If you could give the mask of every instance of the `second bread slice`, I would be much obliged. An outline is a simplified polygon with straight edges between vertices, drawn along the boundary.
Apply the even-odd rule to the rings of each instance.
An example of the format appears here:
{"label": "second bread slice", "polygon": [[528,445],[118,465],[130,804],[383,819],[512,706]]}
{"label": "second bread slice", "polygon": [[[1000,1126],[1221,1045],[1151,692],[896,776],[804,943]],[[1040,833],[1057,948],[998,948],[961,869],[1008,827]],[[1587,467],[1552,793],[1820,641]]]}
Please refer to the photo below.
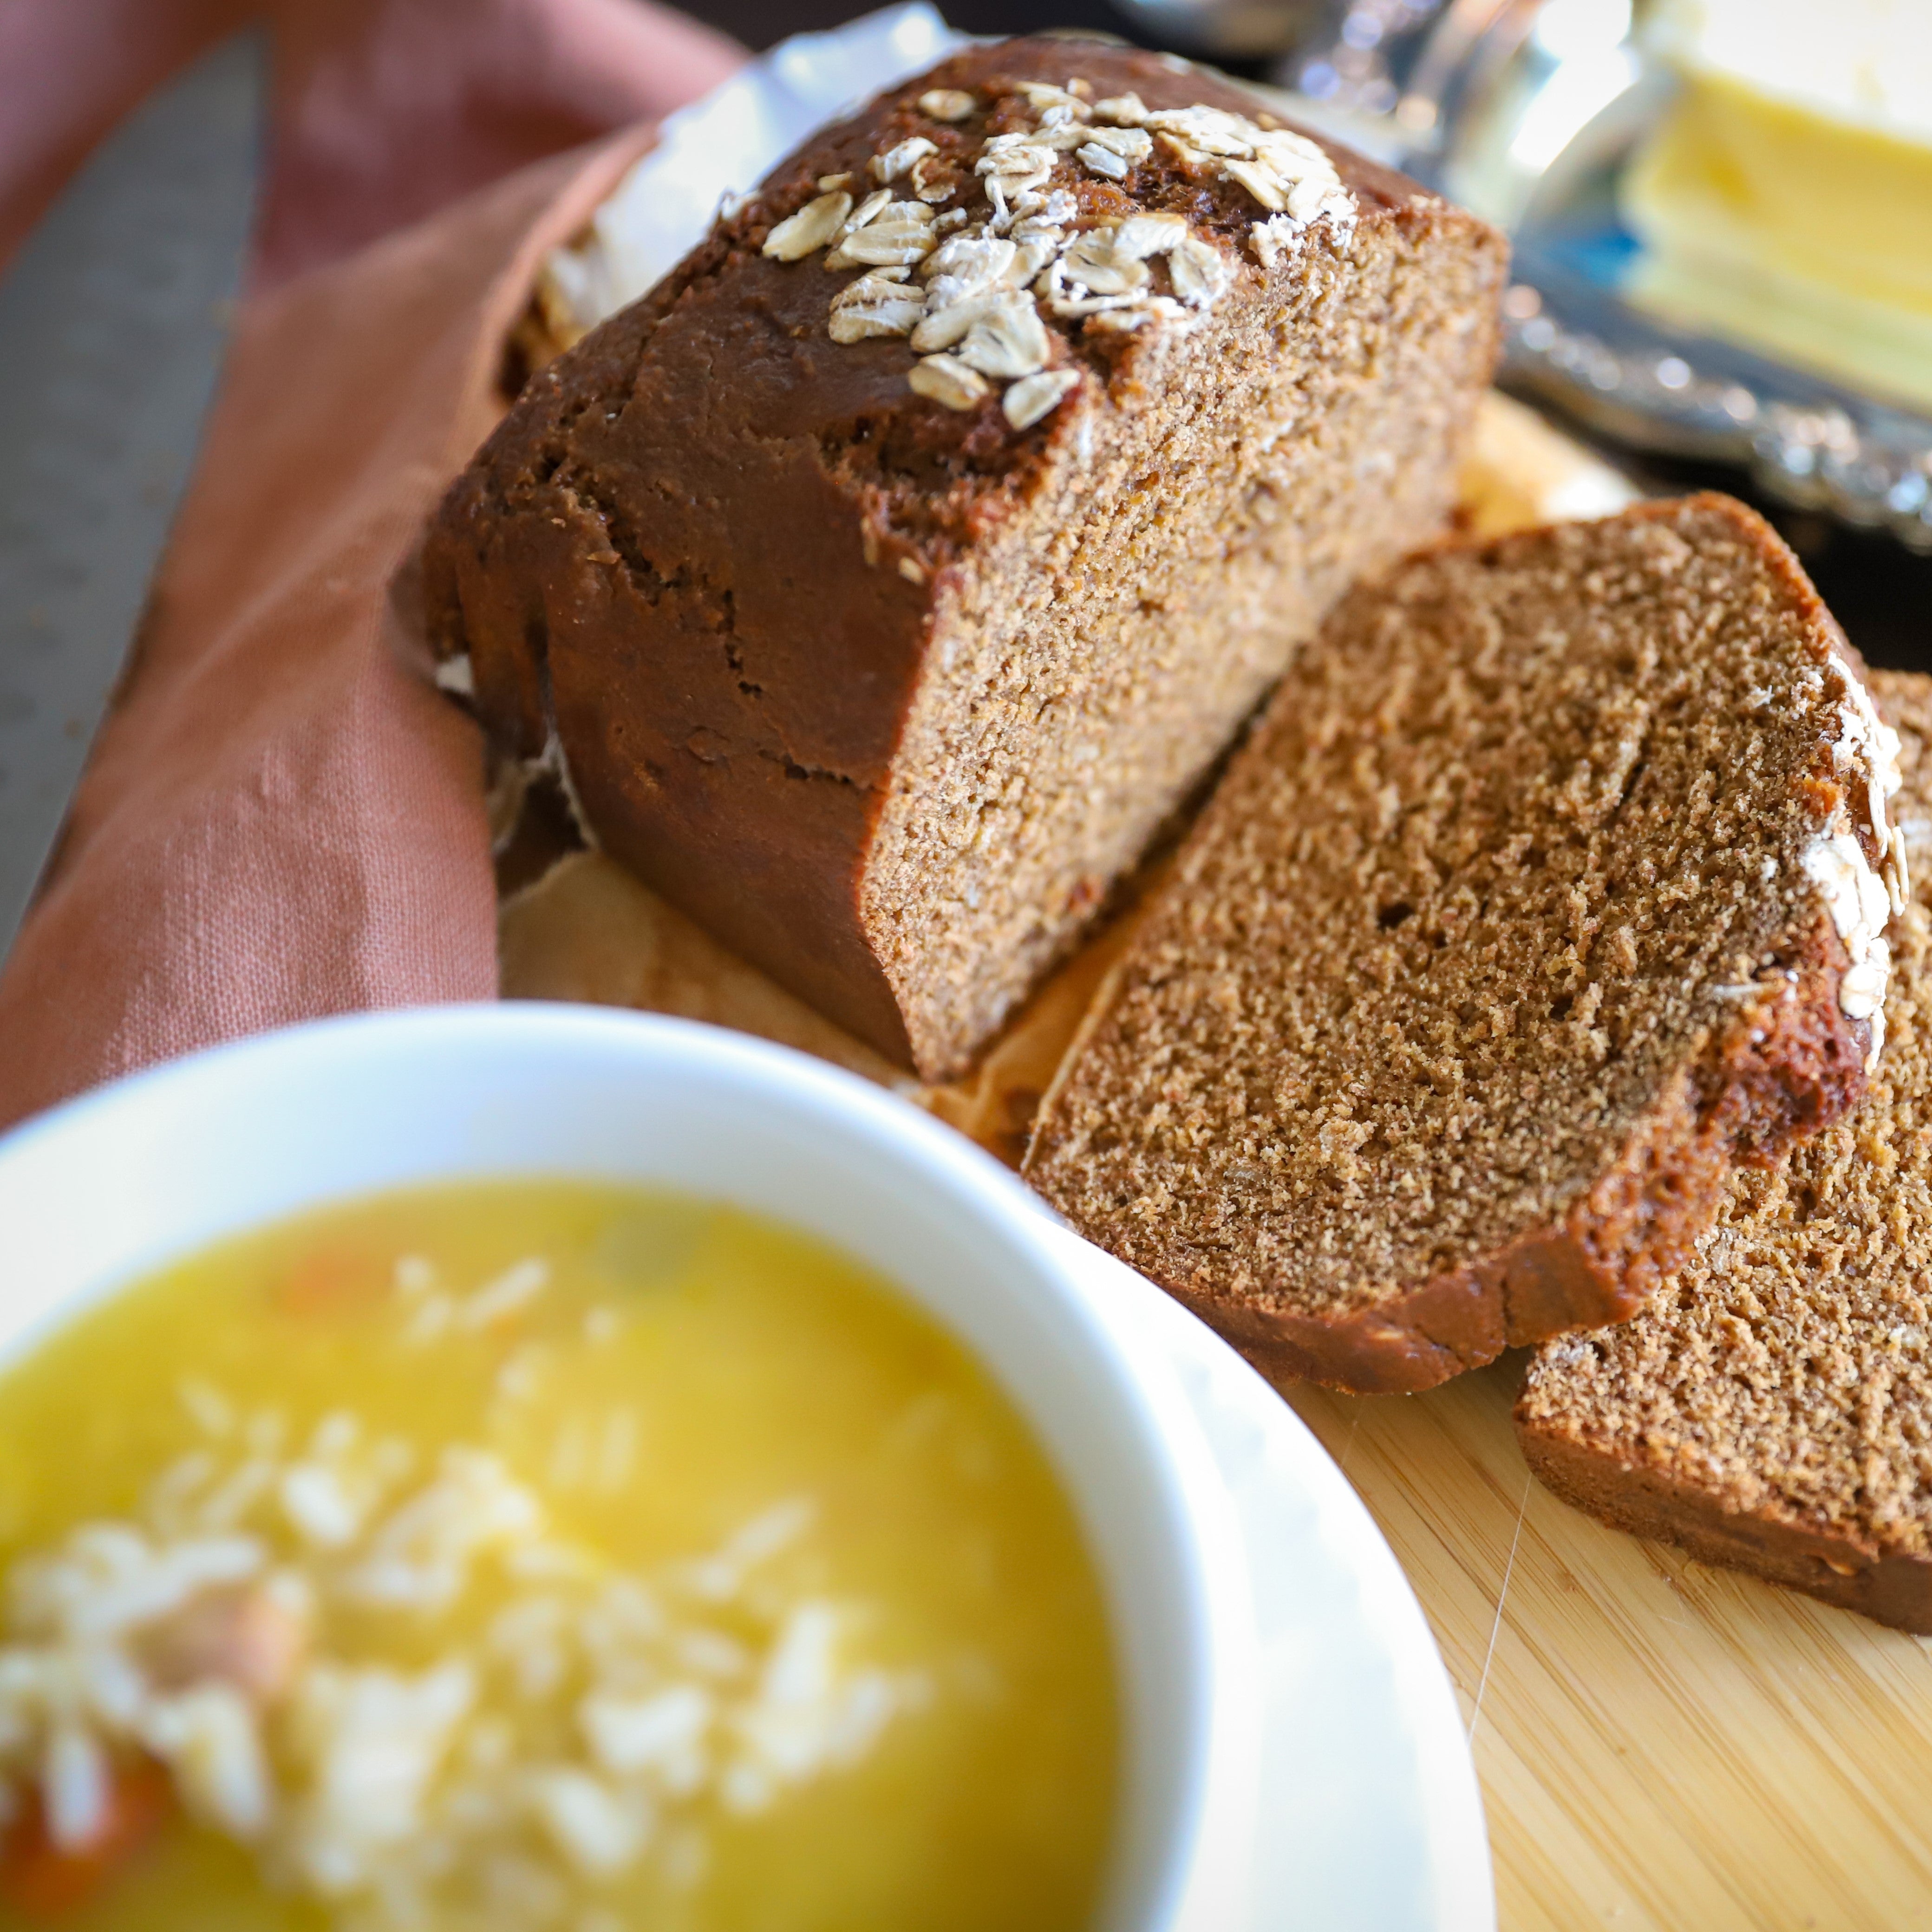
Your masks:
{"label": "second bread slice", "polygon": [[1419,556],[1347,602],[1300,661],[1209,806],[1166,892],[1042,1104],[1027,1172],[1076,1227],[1178,1294],[1270,1370],[1367,1392],[1423,1389],[1516,1344],[1628,1318],[1705,1225],[1735,1162],[1774,1158],[1856,1103],[1880,1046],[1887,921],[1904,890],[1902,850],[1884,811],[1898,781],[1894,740],[1874,713],[1857,661],[1783,544],[1748,510],[1709,496]]}
{"label": "second bread slice", "polygon": [[[1557,1340],[1537,1352],[1515,1414],[1520,1441],[1532,1470],[1560,1496],[1624,1530],[1678,1544],[1701,1560],[1744,1570],[1918,1634],[1932,1634],[1932,900],[1924,877],[1898,929],[1885,1058],[1864,1107],[1797,1151],[1782,1172],[1737,1174],[1694,1261],[1665,1284],[1635,1319],[1612,1333]],[[1932,679],[1896,671],[1874,679],[1876,694],[1903,728],[1906,784],[1897,803],[1902,826],[1922,842],[1932,826]]]}

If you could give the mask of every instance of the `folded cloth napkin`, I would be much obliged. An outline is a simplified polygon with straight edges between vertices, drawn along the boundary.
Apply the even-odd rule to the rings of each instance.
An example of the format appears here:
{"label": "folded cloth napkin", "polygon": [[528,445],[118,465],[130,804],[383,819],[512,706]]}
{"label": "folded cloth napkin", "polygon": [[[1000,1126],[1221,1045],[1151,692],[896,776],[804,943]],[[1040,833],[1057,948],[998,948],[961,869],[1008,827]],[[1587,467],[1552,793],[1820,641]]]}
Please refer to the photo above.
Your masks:
{"label": "folded cloth napkin", "polygon": [[[0,1124],[9,1123],[104,1078],[220,1040],[332,1011],[493,995],[496,983],[494,902],[475,732],[434,690],[409,614],[392,590],[429,508],[495,419],[501,346],[544,254],[581,225],[650,139],[656,118],[726,76],[742,52],[680,15],[628,0],[284,0],[270,10],[276,53],[268,178],[254,268],[196,470],[154,584],[135,651],[97,741],[41,892],[0,976]],[[240,0],[64,0],[60,7],[0,9],[0,253],[16,238],[87,146],[143,92],[244,17]]]}

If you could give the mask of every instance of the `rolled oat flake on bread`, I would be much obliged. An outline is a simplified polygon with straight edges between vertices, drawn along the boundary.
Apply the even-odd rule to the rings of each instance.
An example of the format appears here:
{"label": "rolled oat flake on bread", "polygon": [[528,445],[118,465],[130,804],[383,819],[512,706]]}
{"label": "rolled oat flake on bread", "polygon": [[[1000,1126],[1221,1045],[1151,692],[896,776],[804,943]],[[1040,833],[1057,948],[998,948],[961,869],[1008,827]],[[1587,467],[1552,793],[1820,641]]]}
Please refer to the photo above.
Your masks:
{"label": "rolled oat flake on bread", "polygon": [[466,662],[484,719],[513,755],[560,771],[596,839],[712,933],[897,1061],[938,1078],[964,1069],[1086,928],[1345,588],[1440,529],[1474,410],[1492,368],[1506,250],[1496,232],[1400,176],[1283,127],[1250,94],[1198,69],[1124,48],[1055,38],[974,47],[814,138],[739,203],[667,280],[542,370],[450,496],[429,538],[424,577],[439,650]]}
{"label": "rolled oat flake on bread", "polygon": [[[1919,1634],[1932,1634],[1932,892],[1922,863],[1912,901],[1896,925],[1887,1046],[1862,1108],[1796,1150],[1784,1170],[1738,1172],[1694,1258],[1624,1327],[1548,1342],[1534,1358],[1516,1411],[1519,1436],[1533,1470],[1558,1495],[1624,1530],[1678,1544],[1702,1559],[1738,1568]],[[1918,858],[1932,841],[1932,681],[1918,674],[1876,673],[1873,688],[1903,733],[1904,784],[1893,810]]]}
{"label": "rolled oat flake on bread", "polygon": [[1420,1390],[1518,1344],[1628,1318],[1708,1221],[1735,1165],[1772,1160],[1856,1103],[1881,1039],[1888,918],[1904,892],[1904,848],[1886,804],[1898,784],[1896,738],[1873,712],[1859,664],[1780,540],[1741,505],[1706,496],[1418,556],[1343,602],[1238,754],[1042,1106],[1026,1172],[1077,1228],[1183,1298],[1268,1370],[1364,1391]]}

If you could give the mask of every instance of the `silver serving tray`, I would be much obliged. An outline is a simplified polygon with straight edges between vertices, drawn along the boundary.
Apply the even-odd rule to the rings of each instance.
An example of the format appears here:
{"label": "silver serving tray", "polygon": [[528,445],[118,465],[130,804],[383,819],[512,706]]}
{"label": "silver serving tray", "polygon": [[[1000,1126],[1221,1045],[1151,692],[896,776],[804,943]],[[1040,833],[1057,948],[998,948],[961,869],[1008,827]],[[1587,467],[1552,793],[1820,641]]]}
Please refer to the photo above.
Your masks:
{"label": "silver serving tray", "polygon": [[[1630,151],[1670,99],[1675,82],[1646,52],[1634,28],[1630,0],[1354,0],[1330,7],[1276,71],[1288,85],[1282,110],[1367,149],[1504,226],[1515,243],[1515,281],[1507,297],[1504,379],[1633,451],[1744,470],[1765,496],[1859,530],[1886,532],[1912,553],[1932,556],[1932,422],[1921,410],[1667,322],[1622,299],[1618,284],[1638,246],[1618,218],[1613,186]],[[1218,10],[1214,0],[1162,0],[1195,18],[1204,34]]]}

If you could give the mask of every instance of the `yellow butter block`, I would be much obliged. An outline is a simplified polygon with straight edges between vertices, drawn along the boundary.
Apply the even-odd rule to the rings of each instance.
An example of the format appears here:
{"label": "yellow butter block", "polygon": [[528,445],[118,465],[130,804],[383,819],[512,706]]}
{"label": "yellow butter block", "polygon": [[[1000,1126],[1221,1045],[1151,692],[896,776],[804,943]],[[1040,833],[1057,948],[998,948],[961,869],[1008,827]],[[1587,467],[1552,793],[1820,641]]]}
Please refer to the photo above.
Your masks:
{"label": "yellow butter block", "polygon": [[[1882,5],[1810,14],[1808,33],[1779,48],[1778,5],[1754,15],[1762,36],[1753,43],[1726,30],[1735,8],[1709,0],[1694,16],[1697,32],[1666,38],[1666,49],[1685,70],[1683,92],[1624,177],[1624,214],[1646,248],[1629,289],[1636,298],[1678,320],[1912,401],[1932,404],[1932,134],[1911,100],[1883,92],[1885,33],[1894,10]],[[1827,36],[1862,27],[1871,46],[1856,66],[1822,46]],[[1909,31],[1899,49],[1900,70],[1910,74],[1915,50]]]}

